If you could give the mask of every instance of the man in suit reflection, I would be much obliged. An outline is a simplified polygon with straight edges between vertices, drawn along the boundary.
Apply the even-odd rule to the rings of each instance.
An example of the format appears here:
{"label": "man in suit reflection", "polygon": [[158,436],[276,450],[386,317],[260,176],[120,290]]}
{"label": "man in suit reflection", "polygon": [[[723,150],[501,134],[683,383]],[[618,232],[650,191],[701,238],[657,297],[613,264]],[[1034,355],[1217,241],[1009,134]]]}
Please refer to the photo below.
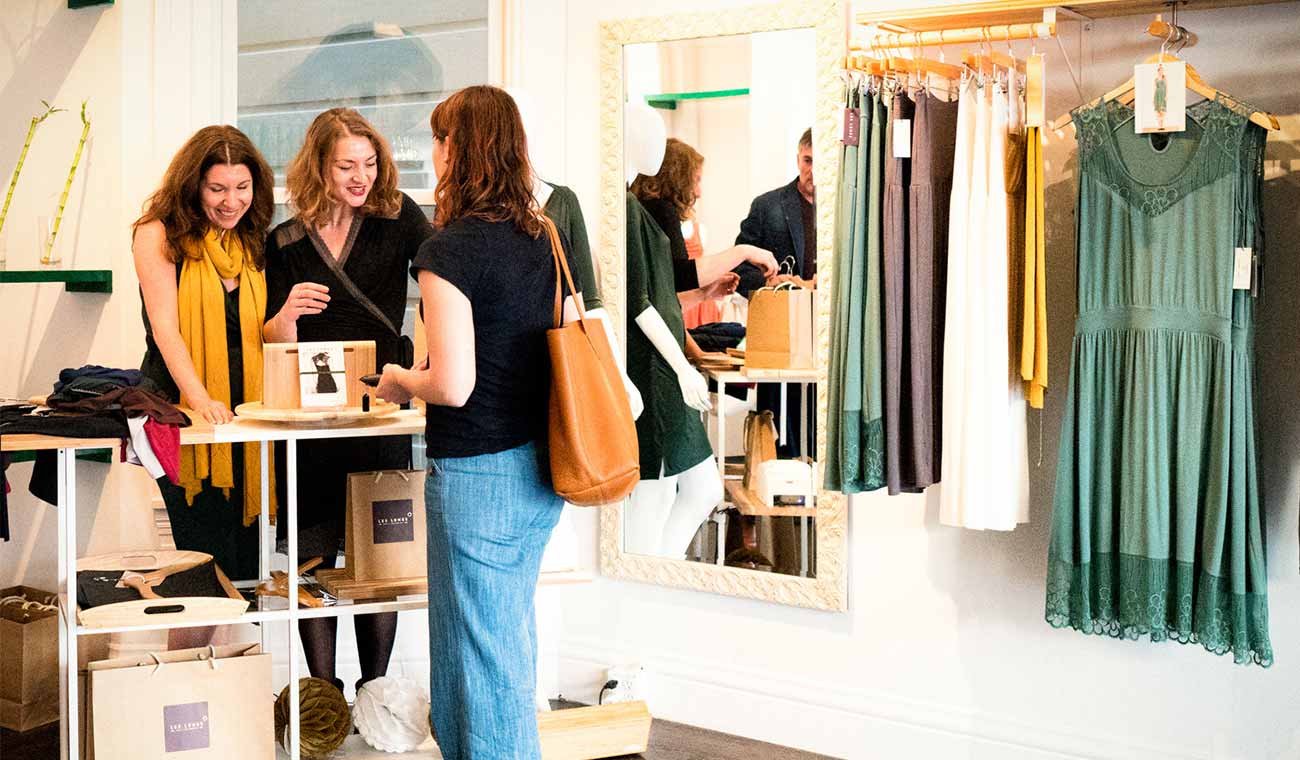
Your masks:
{"label": "man in suit reflection", "polygon": [[770,281],[766,280],[758,268],[746,262],[732,270],[742,277],[737,291],[748,298],[752,291],[795,275],[804,280],[815,282],[816,270],[816,231],[811,129],[802,134],[797,147],[798,176],[788,184],[760,195],[752,201],[748,216],[742,221],[736,243],[758,246],[772,252],[783,273]]}
{"label": "man in suit reflection", "polygon": [[[801,135],[796,152],[798,176],[788,184],[759,196],[753,200],[748,216],[742,221],[736,242],[754,245],[771,251],[781,269],[777,276],[768,279],[753,265],[744,262],[734,270],[742,278],[737,291],[748,298],[753,290],[784,281],[799,280],[807,287],[816,287],[816,221],[811,128]],[[778,457],[814,456],[814,446],[805,442],[800,423],[801,402],[797,385],[787,386],[786,425],[778,447]],[[772,411],[781,430],[780,398],[782,386],[770,383],[758,384],[757,409]],[[815,386],[809,385],[810,402],[815,398]]]}

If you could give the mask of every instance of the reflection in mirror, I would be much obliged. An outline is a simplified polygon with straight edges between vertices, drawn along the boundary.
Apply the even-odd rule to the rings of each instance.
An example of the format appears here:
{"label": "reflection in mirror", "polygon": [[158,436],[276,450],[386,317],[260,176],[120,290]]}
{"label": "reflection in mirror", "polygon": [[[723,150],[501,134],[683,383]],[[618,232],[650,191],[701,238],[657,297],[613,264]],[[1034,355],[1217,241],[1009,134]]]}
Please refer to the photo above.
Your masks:
{"label": "reflection in mirror", "polygon": [[811,136],[815,94],[813,29],[625,45],[624,139],[627,195],[627,371],[646,403],[638,423],[642,480],[623,508],[624,552],[806,577],[816,576],[815,507],[816,482],[813,372],[741,372],[750,300],[758,291],[794,300],[785,289],[812,290],[816,280],[816,235]]}

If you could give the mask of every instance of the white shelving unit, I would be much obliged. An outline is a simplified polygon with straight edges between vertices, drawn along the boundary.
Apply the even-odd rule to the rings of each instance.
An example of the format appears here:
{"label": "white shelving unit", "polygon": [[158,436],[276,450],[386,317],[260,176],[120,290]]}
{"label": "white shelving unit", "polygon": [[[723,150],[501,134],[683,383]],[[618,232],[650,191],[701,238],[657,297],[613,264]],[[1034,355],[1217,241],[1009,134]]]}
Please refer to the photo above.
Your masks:
{"label": "white shelving unit", "polygon": [[[814,370],[729,370],[707,369],[704,374],[717,383],[716,426],[717,456],[720,477],[725,487],[729,481],[739,480],[739,476],[728,474],[726,463],[726,424],[723,401],[727,384],[779,384],[781,388],[779,412],[780,422],[777,440],[784,442],[788,434],[786,423],[787,419],[789,385],[797,385],[800,396],[800,432],[810,438],[808,450],[815,451],[815,444],[810,427],[810,387],[819,380]],[[810,518],[803,514],[791,513],[799,521],[801,575],[807,578],[809,566],[808,548]],[[716,564],[722,566],[725,560],[726,513],[720,509],[713,515],[718,523],[717,555]],[[724,487],[724,497],[729,504],[735,501]],[[814,462],[814,479],[817,480],[817,468]]]}
{"label": "white shelving unit", "polygon": [[[263,651],[267,640],[266,623],[287,623],[289,684],[297,683],[300,677],[297,623],[301,619],[426,609],[427,596],[414,596],[385,601],[357,603],[342,601],[323,608],[306,608],[287,602],[297,598],[298,575],[289,572],[288,597],[257,597],[255,608],[232,618],[161,622],[153,624],[88,627],[77,622],[76,608],[77,539],[76,530],[76,451],[87,449],[115,448],[121,444],[117,439],[81,439],[31,435],[9,435],[2,440],[3,451],[55,450],[57,456],[60,629],[60,708],[63,760],[77,760],[80,754],[78,687],[78,639],[83,636],[207,626],[262,623]],[[262,504],[269,502],[268,455],[272,442],[285,441],[287,504],[283,505],[289,536],[297,536],[297,444],[298,440],[423,434],[425,425],[423,413],[413,410],[360,424],[311,429],[239,419],[217,428],[197,419],[192,427],[182,429],[180,444],[243,443],[260,447],[262,470]],[[264,509],[260,517],[259,579],[270,578],[272,548],[269,516]],[[299,690],[290,688],[289,758],[299,760]],[[582,572],[545,572],[538,584],[555,585],[588,582],[591,576]],[[288,541],[288,568],[300,565],[296,541]]]}

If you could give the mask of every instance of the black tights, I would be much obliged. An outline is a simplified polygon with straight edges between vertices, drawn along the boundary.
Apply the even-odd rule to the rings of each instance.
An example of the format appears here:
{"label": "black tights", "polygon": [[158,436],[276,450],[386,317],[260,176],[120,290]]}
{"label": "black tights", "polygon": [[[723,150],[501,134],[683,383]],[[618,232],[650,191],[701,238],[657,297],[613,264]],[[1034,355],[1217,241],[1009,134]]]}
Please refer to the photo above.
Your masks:
{"label": "black tights", "polygon": [[[385,676],[394,644],[397,625],[397,612],[353,616],[359,661],[362,675],[357,688],[368,681]],[[337,633],[337,618],[312,618],[299,621],[299,631],[310,674],[315,677],[330,681],[342,687],[342,683],[335,676]],[[327,558],[319,567],[332,569],[337,563],[337,556]]]}

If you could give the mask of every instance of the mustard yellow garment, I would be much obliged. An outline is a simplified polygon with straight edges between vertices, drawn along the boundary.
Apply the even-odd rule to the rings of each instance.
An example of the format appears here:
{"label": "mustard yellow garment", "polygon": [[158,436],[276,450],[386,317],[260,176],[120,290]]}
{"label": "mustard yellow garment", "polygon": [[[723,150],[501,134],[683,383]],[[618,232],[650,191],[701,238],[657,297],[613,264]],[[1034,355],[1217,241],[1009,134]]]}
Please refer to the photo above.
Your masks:
{"label": "mustard yellow garment", "polygon": [[[179,329],[199,378],[212,399],[231,405],[229,365],[226,339],[224,279],[240,278],[239,306],[242,339],[244,396],[247,401],[261,399],[263,387],[262,331],[267,302],[266,277],[250,263],[236,235],[221,236],[211,229],[201,242],[201,251],[188,251],[183,263],[178,288]],[[234,486],[231,444],[182,446],[180,460],[180,480],[190,503],[202,488],[202,481],[209,478],[214,486],[228,489]],[[246,446],[244,452],[244,525],[252,524],[260,512],[260,458],[257,446]]]}
{"label": "mustard yellow garment", "polygon": [[1026,382],[1027,397],[1031,408],[1042,409],[1048,381],[1047,352],[1047,328],[1045,270],[1045,232],[1043,160],[1040,127],[1029,127],[1026,136],[1026,185],[1023,331],[1021,362],[1021,376]]}

